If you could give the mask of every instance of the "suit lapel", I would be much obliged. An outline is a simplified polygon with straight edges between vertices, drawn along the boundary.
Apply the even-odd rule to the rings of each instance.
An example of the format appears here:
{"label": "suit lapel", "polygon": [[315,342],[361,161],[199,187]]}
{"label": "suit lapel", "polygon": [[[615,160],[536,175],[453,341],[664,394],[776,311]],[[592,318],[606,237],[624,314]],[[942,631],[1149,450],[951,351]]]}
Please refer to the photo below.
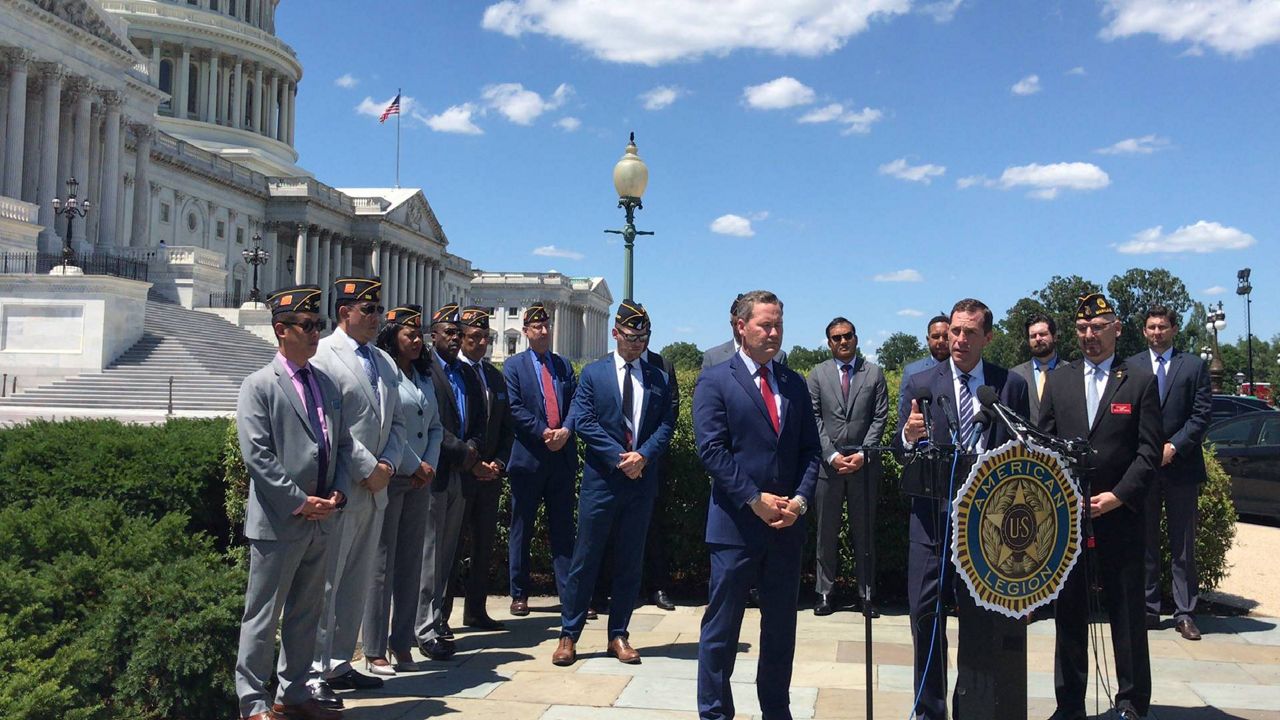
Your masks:
{"label": "suit lapel", "polygon": [[381,418],[384,411],[377,401],[362,362],[354,350],[346,345],[346,338],[345,333],[343,337],[330,344],[331,349],[356,381],[357,386],[360,387],[370,406],[375,408]]}
{"label": "suit lapel", "polygon": [[771,377],[775,379],[776,392],[780,399],[779,420],[779,435],[786,429],[788,413],[791,404],[788,396],[789,392],[790,382],[786,373],[780,373],[776,372],[777,365],[775,364],[774,368],[775,372],[771,372]]}
{"label": "suit lapel", "polygon": [[[864,386],[867,375],[865,363],[863,359],[855,357],[850,379],[850,388],[847,398],[841,393],[841,413],[847,420],[851,412],[858,394]],[[836,378],[836,386],[838,393],[840,372],[837,367]]]}
{"label": "suit lapel", "polygon": [[1172,354],[1166,374],[1165,389],[1164,395],[1159,399],[1162,407],[1170,396],[1173,385],[1178,374],[1183,368],[1185,364],[1185,354],[1175,349]]}
{"label": "suit lapel", "polygon": [[1128,378],[1128,371],[1124,361],[1113,361],[1106,384],[1103,389],[1093,424],[1090,428],[1090,436],[1098,427],[1101,420],[1109,411],[1111,401],[1120,387]]}
{"label": "suit lapel", "polygon": [[734,355],[730,360],[732,373],[748,396],[763,416],[766,422],[771,424],[759,387],[755,384],[755,379],[738,356]]}
{"label": "suit lapel", "polygon": [[281,367],[278,361],[272,361],[276,374],[277,383],[299,417],[308,435],[316,441],[307,412],[287,371]]}

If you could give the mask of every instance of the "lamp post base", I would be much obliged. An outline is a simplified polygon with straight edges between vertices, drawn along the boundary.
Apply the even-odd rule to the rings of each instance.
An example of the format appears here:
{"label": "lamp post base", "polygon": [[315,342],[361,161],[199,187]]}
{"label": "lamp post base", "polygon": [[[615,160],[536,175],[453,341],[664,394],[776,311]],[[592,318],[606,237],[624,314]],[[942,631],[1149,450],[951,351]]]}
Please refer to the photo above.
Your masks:
{"label": "lamp post base", "polygon": [[265,303],[257,302],[251,300],[244,303],[238,308],[241,310],[265,310],[269,308]]}
{"label": "lamp post base", "polygon": [[84,274],[82,269],[73,265],[57,265],[50,270],[49,275],[54,276],[83,276]]}

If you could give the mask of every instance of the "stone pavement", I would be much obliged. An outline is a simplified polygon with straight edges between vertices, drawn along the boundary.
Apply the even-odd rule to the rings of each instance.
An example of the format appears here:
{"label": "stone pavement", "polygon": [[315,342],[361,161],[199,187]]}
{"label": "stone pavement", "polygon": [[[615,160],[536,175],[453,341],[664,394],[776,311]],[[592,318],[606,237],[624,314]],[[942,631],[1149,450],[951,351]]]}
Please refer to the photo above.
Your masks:
{"label": "stone pavement", "polygon": [[[635,610],[631,642],[644,656],[641,665],[626,666],[605,655],[604,620],[590,622],[579,646],[579,661],[571,667],[556,667],[549,662],[558,637],[559,619],[554,598],[534,598],[530,616],[512,619],[507,612],[507,598],[489,598],[489,614],[508,623],[506,632],[472,633],[457,627],[459,654],[448,662],[421,661],[421,672],[400,674],[378,692],[346,693],[346,720],[408,720],[457,714],[465,719],[630,720],[696,719],[696,657],[701,607],[682,607],[667,613],[648,605]],[[1169,623],[1150,634],[1154,689],[1152,720],[1280,719],[1280,620],[1256,617],[1202,617],[1203,641],[1184,642]],[[861,615],[846,611],[821,619],[804,609],[800,611],[792,700],[794,718],[866,718],[864,625]],[[899,612],[886,615],[873,623],[874,717],[906,720],[912,704],[911,644],[907,617]],[[1047,718],[1053,710],[1053,623],[1041,620],[1029,628],[1029,718]],[[759,611],[748,609],[734,679],[734,695],[740,718],[759,716],[754,686],[758,648]],[[950,624],[952,679],[954,683],[955,619]],[[1112,656],[1108,638],[1105,657]]]}

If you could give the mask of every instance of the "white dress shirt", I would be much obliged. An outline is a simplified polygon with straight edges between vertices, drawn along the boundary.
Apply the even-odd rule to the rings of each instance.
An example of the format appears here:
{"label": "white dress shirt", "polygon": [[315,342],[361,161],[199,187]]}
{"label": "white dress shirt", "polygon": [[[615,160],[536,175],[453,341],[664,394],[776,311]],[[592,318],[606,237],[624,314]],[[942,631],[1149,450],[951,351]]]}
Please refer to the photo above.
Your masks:
{"label": "white dress shirt", "polygon": [[624,361],[618,353],[613,353],[617,386],[620,393],[620,399],[625,396],[624,385],[627,365],[631,367],[631,377],[633,396],[633,402],[631,424],[633,431],[633,445],[637,444],[640,425],[641,412],[643,407],[644,392],[641,363],[638,358],[628,363]]}
{"label": "white dress shirt", "polygon": [[1158,353],[1149,348],[1149,357],[1152,367],[1153,374],[1157,373],[1159,364],[1158,358],[1163,357],[1165,361],[1165,366],[1166,378],[1169,371],[1169,365],[1172,358],[1173,350],[1172,346],[1162,353]]}
{"label": "white dress shirt", "polygon": [[[782,411],[781,396],[778,390],[778,385],[776,377],[776,361],[772,359],[768,362],[769,368],[770,384],[770,388],[773,394],[775,404],[780,424],[782,419]],[[738,354],[752,375],[754,383],[759,390],[761,383],[759,370],[761,366],[749,357],[743,350],[739,349]]]}
{"label": "white dress shirt", "polygon": [[[981,404],[978,398],[977,389],[985,384],[984,362],[980,359],[974,368],[968,372],[970,379],[968,383],[968,390],[971,400],[972,417],[976,417],[981,408]],[[963,372],[955,365],[954,358],[949,361],[952,374],[954,396],[959,403],[962,380],[960,376]],[[986,450],[986,432],[976,437],[975,452],[980,453]],[[956,406],[957,417],[961,416],[960,408]],[[961,438],[962,443],[968,438]]]}
{"label": "white dress shirt", "polygon": [[[1101,362],[1096,364],[1085,358],[1085,383],[1093,382],[1099,399],[1099,406],[1095,412],[1101,413],[1101,401],[1106,384],[1110,374],[1114,358],[1114,354]],[[1086,387],[1086,406],[1088,396]]]}

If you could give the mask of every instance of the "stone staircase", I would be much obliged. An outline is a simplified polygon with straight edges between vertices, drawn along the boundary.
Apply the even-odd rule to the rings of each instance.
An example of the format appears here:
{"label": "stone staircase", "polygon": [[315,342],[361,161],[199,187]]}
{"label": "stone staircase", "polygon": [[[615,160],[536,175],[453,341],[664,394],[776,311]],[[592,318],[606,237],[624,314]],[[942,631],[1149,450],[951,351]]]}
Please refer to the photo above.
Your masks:
{"label": "stone staircase", "polygon": [[173,378],[173,409],[188,414],[220,414],[234,412],[240,384],[246,376],[269,362],[277,349],[255,335],[211,314],[156,301],[147,301],[143,337],[102,372],[75,376],[19,392],[0,400],[0,407],[82,408],[105,412],[113,410],[129,411],[168,410],[169,380]]}

